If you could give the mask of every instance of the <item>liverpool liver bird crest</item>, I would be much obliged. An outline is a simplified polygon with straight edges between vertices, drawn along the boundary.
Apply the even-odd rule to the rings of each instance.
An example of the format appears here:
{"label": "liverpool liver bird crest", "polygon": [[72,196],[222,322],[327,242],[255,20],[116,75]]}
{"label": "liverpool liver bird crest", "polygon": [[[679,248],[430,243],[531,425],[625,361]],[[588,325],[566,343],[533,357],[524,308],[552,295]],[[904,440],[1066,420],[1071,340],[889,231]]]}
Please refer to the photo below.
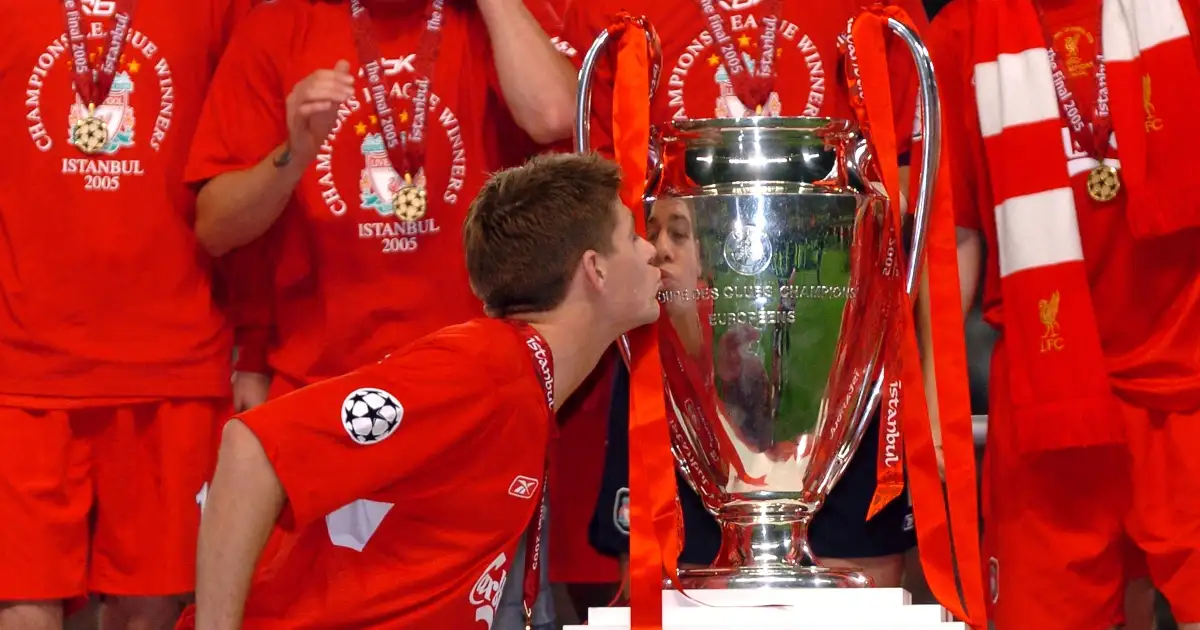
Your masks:
{"label": "liverpool liver bird crest", "polygon": [[1057,315],[1059,310],[1060,298],[1060,293],[1056,290],[1047,301],[1047,299],[1040,300],[1038,305],[1040,314],[1040,319],[1046,328],[1043,338],[1049,339],[1057,336],[1059,332],[1059,324],[1057,321]]}

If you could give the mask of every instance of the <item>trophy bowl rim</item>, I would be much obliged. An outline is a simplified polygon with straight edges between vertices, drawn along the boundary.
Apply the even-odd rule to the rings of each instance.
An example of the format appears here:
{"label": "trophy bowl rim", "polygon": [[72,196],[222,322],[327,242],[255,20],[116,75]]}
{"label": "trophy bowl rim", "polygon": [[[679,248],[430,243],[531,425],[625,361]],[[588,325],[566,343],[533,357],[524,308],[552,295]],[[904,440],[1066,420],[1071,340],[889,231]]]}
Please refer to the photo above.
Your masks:
{"label": "trophy bowl rim", "polygon": [[860,197],[866,193],[852,189],[828,185],[770,180],[761,181],[729,182],[693,186],[684,188],[678,187],[668,187],[657,194],[648,196],[646,201],[653,202],[661,198],[682,199],[719,197],[724,196],[784,196],[795,195],[832,197],[853,196]]}
{"label": "trophy bowl rim", "polygon": [[829,133],[854,133],[858,131],[858,124],[848,119],[825,117],[750,116],[735,118],[694,118],[674,120],[670,122],[670,131],[683,133],[728,130],[762,130],[821,131]]}

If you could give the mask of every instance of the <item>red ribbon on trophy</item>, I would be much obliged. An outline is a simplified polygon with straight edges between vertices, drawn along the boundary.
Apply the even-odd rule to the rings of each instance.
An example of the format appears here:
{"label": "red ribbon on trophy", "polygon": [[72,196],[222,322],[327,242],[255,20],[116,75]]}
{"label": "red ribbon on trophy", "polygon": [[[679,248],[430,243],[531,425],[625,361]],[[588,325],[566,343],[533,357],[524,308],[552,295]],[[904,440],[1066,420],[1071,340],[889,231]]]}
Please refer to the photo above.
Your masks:
{"label": "red ribbon on trophy", "polygon": [[[897,142],[893,122],[890,81],[886,74],[881,77],[871,76],[869,80],[874,86],[870,108],[865,94],[863,72],[858,59],[859,43],[853,37],[854,26],[861,18],[855,17],[850,20],[847,33],[839,42],[847,61],[846,71],[850,104],[856,115],[863,135],[870,143],[877,159],[875,163],[889,199],[887,224],[885,228],[888,238],[885,252],[895,252],[899,244],[899,230],[892,225],[893,219],[900,221],[899,208],[900,192]],[[897,324],[911,325],[909,312],[902,308],[900,313],[888,318],[889,328],[885,333],[886,363],[884,367],[886,383],[881,411],[882,416],[877,457],[877,486],[866,516],[868,520],[902,494],[904,486],[904,466],[901,435],[897,427],[903,382],[900,378],[901,361],[914,358],[903,356]],[[882,270],[883,284],[888,285],[886,305],[894,306],[898,298],[903,305],[909,303],[906,297],[897,298],[893,286],[903,273],[895,264]],[[884,57],[887,53],[882,40],[872,39],[864,44],[881,46]],[[886,115],[879,127],[872,126],[882,118],[870,116],[871,110]],[[887,258],[894,263],[900,258],[894,255]],[[871,50],[872,54],[880,54],[880,50]]]}
{"label": "red ribbon on trophy", "polygon": [[[925,384],[929,379],[922,370],[918,342],[910,314],[912,303],[900,313],[899,348],[897,406],[903,437],[903,453],[909,463],[908,468],[884,471],[881,501],[893,490],[894,477],[906,469],[913,506],[920,554],[927,581],[941,605],[976,629],[986,628],[980,552],[974,445],[966,373],[966,356],[957,265],[957,252],[951,192],[952,173],[949,151],[942,148],[925,249],[927,257],[922,290],[928,301],[929,339],[927,359],[932,360],[932,384],[936,386],[936,405],[927,405]],[[871,143],[890,199],[900,200],[898,163],[887,66],[888,19],[894,19],[917,31],[911,19],[899,8],[873,5],[851,21],[844,41],[852,103],[866,136]],[[940,421],[945,459],[945,494],[939,471],[930,413]],[[913,164],[918,164],[919,147],[914,147]],[[914,186],[919,174],[914,167],[912,175]],[[885,390],[885,421],[888,395]]]}
{"label": "red ribbon on trophy", "polygon": [[[657,323],[628,332],[630,377],[629,460],[630,510],[630,595],[632,630],[659,630],[662,626],[662,580],[664,572],[677,585],[677,560],[682,547],[682,520],[679,510],[665,405]],[[650,148],[650,93],[652,60],[647,45],[647,30],[640,20],[621,12],[610,29],[610,36],[620,32],[614,78],[612,124],[614,159],[623,172],[621,199],[633,212],[638,233],[644,236],[646,232],[644,205]]]}

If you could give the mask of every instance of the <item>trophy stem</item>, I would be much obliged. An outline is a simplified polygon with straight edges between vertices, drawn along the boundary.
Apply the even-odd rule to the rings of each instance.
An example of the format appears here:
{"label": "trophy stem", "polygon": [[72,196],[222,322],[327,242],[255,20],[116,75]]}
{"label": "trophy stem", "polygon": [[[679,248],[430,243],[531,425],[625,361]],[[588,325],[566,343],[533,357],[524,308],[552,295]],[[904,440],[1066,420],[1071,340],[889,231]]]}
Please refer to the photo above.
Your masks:
{"label": "trophy stem", "polygon": [[747,568],[774,566],[815,566],[819,565],[808,541],[808,529],[812,514],[805,509],[793,507],[778,509],[768,504],[761,506],[734,505],[727,508],[719,517],[722,528],[722,548],[717,562],[718,566],[735,566]]}
{"label": "trophy stem", "polygon": [[821,566],[808,541],[808,530],[814,512],[804,506],[743,505],[727,506],[718,517],[722,527],[722,546],[713,567],[699,569],[684,569],[679,572],[681,586],[685,589],[734,588],[852,588],[873,586],[872,578],[860,571]]}

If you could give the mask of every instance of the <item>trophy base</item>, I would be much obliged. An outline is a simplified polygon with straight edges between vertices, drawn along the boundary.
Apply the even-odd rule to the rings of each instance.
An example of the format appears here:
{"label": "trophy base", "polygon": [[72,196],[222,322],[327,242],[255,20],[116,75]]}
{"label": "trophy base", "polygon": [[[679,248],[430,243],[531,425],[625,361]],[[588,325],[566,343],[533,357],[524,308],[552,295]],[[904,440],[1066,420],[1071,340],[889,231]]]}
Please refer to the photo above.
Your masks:
{"label": "trophy base", "polygon": [[[814,566],[776,565],[754,567],[717,567],[698,569],[682,569],[678,571],[680,587],[684,589],[751,589],[774,588],[874,588],[874,581],[865,573],[851,569]],[[668,579],[666,587],[672,588]]]}

